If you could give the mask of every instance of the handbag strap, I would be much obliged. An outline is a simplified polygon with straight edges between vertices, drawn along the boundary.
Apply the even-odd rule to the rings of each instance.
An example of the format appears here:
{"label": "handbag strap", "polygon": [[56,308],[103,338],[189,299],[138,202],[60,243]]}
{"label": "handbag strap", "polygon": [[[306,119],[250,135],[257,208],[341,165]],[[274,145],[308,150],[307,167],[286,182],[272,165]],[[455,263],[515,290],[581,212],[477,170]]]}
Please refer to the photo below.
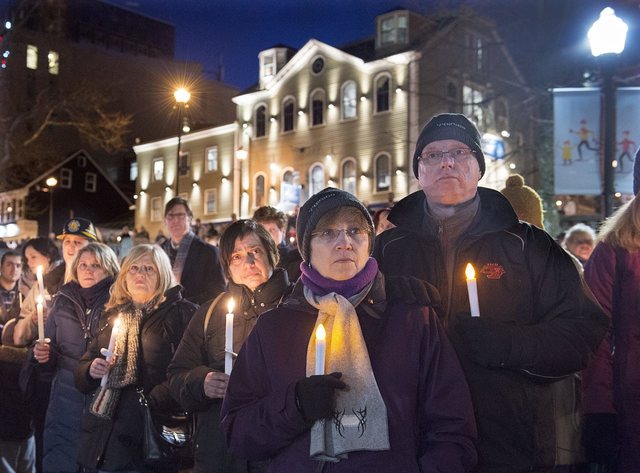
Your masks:
{"label": "handbag strap", "polygon": [[204,321],[204,337],[206,343],[207,330],[209,322],[215,308],[220,300],[225,294],[226,293],[222,292],[216,297],[210,305],[207,311]]}

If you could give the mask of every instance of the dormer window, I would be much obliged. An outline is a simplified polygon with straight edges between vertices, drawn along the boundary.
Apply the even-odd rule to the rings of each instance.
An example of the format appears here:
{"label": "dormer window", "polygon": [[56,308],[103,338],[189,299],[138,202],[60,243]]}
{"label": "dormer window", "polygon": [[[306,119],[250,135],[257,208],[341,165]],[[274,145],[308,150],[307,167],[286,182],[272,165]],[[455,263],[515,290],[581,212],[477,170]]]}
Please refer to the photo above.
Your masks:
{"label": "dormer window", "polygon": [[272,76],[275,75],[275,59],[273,55],[265,55],[263,58],[263,77],[267,78]]}
{"label": "dormer window", "polygon": [[402,45],[408,43],[408,21],[406,12],[396,12],[384,17],[379,20],[378,43],[380,47],[395,45]]}

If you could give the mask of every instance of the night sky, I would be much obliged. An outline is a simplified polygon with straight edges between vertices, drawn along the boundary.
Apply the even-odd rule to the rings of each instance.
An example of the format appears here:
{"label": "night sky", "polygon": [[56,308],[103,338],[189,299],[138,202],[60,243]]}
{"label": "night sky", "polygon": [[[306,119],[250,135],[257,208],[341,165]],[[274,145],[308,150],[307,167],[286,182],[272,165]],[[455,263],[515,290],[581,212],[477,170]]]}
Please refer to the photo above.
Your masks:
{"label": "night sky", "polygon": [[[311,37],[338,47],[353,41],[373,36],[375,32],[375,17],[399,6],[424,14],[436,9],[451,8],[464,4],[493,18],[510,51],[529,82],[537,83],[544,87],[582,85],[575,82],[592,60],[585,34],[603,7],[611,4],[630,26],[625,54],[638,62],[638,27],[634,22],[640,18],[639,2],[632,0],[579,0],[443,0],[110,0],[111,3],[167,22],[175,26],[177,59],[201,63],[208,76],[215,79],[222,63],[224,81],[243,90],[257,82],[259,52],[280,43],[299,50]],[[1,14],[13,0],[0,0]],[[559,71],[564,66],[570,73]]]}
{"label": "night sky", "polygon": [[[565,65],[588,66],[591,59],[585,33],[603,8],[610,4],[630,25],[628,44],[635,43],[630,39],[638,36],[633,20],[640,17],[640,9],[624,5],[633,2],[591,0],[443,0],[111,0],[111,2],[171,23],[176,27],[176,54],[179,59],[203,63],[206,72],[212,75],[218,70],[221,60],[224,65],[224,81],[243,89],[258,81],[258,53],[277,44],[282,44],[298,49],[312,38],[337,46],[375,35],[375,16],[398,7],[404,7],[423,14],[438,8],[452,8],[463,3],[496,19],[499,30],[526,77],[538,75],[537,80],[545,86],[580,86],[572,81],[583,74],[554,74],[553,70]],[[557,55],[558,63],[549,62],[550,53]],[[541,67],[546,69],[540,78]]]}

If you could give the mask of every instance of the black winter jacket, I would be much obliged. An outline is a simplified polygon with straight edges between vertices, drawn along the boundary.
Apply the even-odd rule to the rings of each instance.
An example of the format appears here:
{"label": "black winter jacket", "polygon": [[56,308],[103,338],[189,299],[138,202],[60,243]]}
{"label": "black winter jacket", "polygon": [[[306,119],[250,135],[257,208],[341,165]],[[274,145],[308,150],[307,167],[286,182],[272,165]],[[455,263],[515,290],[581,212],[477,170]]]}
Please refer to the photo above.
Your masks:
{"label": "black winter jacket", "polygon": [[229,291],[217,302],[206,329],[206,341],[204,322],[207,313],[213,300],[202,306],[196,313],[186,330],[184,336],[168,369],[169,385],[174,398],[178,400],[184,409],[196,413],[197,422],[194,473],[240,473],[264,471],[266,466],[260,462],[249,462],[227,453],[224,437],[219,427],[219,417],[222,399],[210,399],[204,395],[203,385],[206,375],[211,371],[224,372],[225,325],[228,299],[233,296],[237,308],[234,319],[234,352],[237,354],[262,313],[277,306],[284,295],[288,294],[291,288],[286,271],[277,268],[269,280],[252,292],[244,286],[229,283]]}
{"label": "black winter jacket", "polygon": [[[200,305],[209,300],[214,298],[224,290],[225,286],[225,281],[223,272],[219,257],[219,253],[217,248],[203,241],[199,238],[195,236],[189,248],[182,273],[180,283],[183,288],[182,295],[184,298],[196,304]],[[169,255],[171,242],[168,238],[162,245],[163,250]]]}
{"label": "black winter jacket", "polygon": [[[389,220],[397,226],[376,237],[374,254],[384,275],[411,275],[434,284],[441,292],[444,307],[441,316],[460,359],[470,387],[479,430],[479,472],[504,472],[547,471],[553,467],[555,454],[553,407],[550,382],[584,368],[594,353],[606,330],[606,319],[601,309],[584,288],[583,283],[572,261],[547,233],[519,220],[507,200],[499,192],[479,187],[480,207],[470,226],[457,241],[453,272],[453,286],[449,287],[438,233],[441,229],[426,213],[426,197],[422,191],[414,193],[400,201],[389,214]],[[470,261],[476,270],[481,320],[469,321],[469,302],[464,268]],[[478,322],[484,328],[471,344],[461,333],[468,322]]]}
{"label": "black winter jacket", "polygon": [[[188,324],[197,308],[196,305],[182,298],[180,285],[168,290],[165,294],[166,298],[155,311],[150,314],[143,320],[140,333],[140,365],[138,384],[142,386],[152,409],[167,412],[177,412],[181,409],[169,392],[166,370]],[[113,418],[107,421],[88,412],[84,417],[80,448],[79,461],[82,466],[109,471],[115,471],[123,469],[141,471],[152,471],[142,465],[142,452],[143,412],[138,401],[137,386],[123,387]],[[108,346],[113,320],[118,316],[117,312],[111,310],[103,313],[100,320],[100,325],[108,324],[109,328],[100,332],[90,345],[86,353],[81,358],[75,371],[75,385],[81,392],[90,393],[99,387],[100,381],[90,377],[89,368],[93,359],[100,356],[100,348]]]}

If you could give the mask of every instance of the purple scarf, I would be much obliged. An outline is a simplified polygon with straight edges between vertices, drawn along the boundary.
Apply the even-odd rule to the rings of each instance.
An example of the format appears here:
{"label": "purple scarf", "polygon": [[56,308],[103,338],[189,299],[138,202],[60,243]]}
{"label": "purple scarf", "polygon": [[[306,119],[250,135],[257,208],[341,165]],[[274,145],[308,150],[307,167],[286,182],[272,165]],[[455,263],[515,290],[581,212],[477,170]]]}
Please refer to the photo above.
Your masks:
{"label": "purple scarf", "polygon": [[304,262],[300,264],[302,282],[307,287],[316,295],[321,296],[334,292],[348,299],[357,294],[373,281],[378,271],[378,266],[377,262],[374,258],[370,257],[362,270],[351,279],[344,281],[338,281],[324,277],[321,274]]}

